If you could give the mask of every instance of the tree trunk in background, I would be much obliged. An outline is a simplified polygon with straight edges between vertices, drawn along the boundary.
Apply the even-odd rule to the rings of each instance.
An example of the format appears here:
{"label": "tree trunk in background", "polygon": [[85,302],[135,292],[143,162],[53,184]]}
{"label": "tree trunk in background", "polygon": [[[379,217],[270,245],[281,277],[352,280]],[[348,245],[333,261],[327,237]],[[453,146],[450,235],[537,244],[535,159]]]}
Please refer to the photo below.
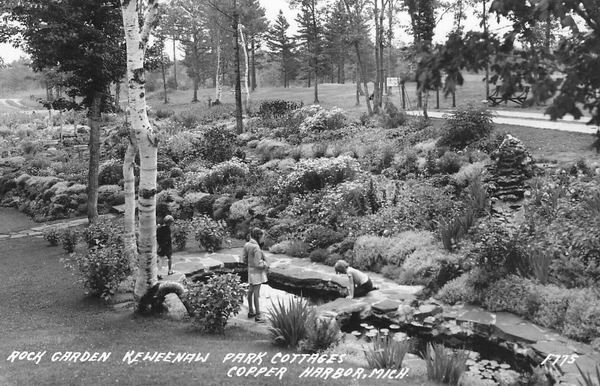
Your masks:
{"label": "tree trunk in background", "polygon": [[140,31],[136,1],[121,0],[124,26],[127,48],[127,71],[129,112],[131,127],[136,139],[140,156],[140,174],[138,194],[139,226],[139,253],[134,291],[134,295],[138,303],[138,308],[143,307],[143,299],[157,283],[156,230],[156,189],[157,167],[157,137],[148,119],[145,92],[144,52],[152,22],[151,12],[156,13],[157,4],[153,0],[149,0],[149,12],[141,33]]}
{"label": "tree trunk in background", "polygon": [[[429,90],[425,90],[424,94],[423,102],[422,107],[423,105],[423,114],[425,119],[428,119],[428,106],[429,94]],[[421,92],[420,94],[422,94]]]}
{"label": "tree trunk in background", "polygon": [[[388,30],[389,28],[388,35],[388,70],[387,68],[388,77],[395,77],[395,70],[393,67],[393,60],[392,56],[393,54],[392,45],[392,41],[393,33],[392,35],[393,21],[393,0],[388,0]],[[388,87],[387,80],[386,78],[386,87]]]}
{"label": "tree trunk in background", "polygon": [[357,60],[360,71],[360,77],[362,81],[364,87],[364,91],[365,99],[367,107],[367,111],[369,115],[373,115],[373,110],[372,110],[369,98],[368,84],[366,78],[365,70],[361,58],[360,53],[360,49],[358,41],[355,41],[354,46],[355,44],[355,49],[357,57]]}
{"label": "tree trunk in background", "polygon": [[216,71],[216,75],[215,100],[220,102],[222,90],[221,62],[221,46],[220,29],[217,29],[217,56]]}
{"label": "tree trunk in background", "polygon": [[166,75],[164,63],[164,60],[161,59],[161,67],[163,83],[164,97],[164,103],[167,104],[168,104],[167,86],[166,83]]}
{"label": "tree trunk in background", "polygon": [[240,64],[240,52],[239,41],[237,32],[239,21],[239,16],[237,8],[237,0],[234,0],[233,5],[233,21],[232,28],[234,37],[235,73],[235,94],[236,110],[235,114],[236,120],[236,130],[238,134],[243,133],[242,102],[241,97],[241,87]]}
{"label": "tree trunk in background", "polygon": [[177,74],[177,68],[176,49],[176,37],[177,36],[173,35],[173,59],[174,87],[176,91],[178,89]]}
{"label": "tree trunk in background", "polygon": [[375,62],[376,70],[374,86],[373,99],[373,110],[376,114],[379,110],[380,102],[379,104],[381,77],[381,66],[379,50],[380,50],[380,36],[379,15],[378,0],[373,1],[374,6],[373,15],[374,15],[375,31]]}
{"label": "tree trunk in background", "polygon": [[255,40],[254,35],[251,39],[251,91],[255,91],[257,87],[256,78],[256,71],[255,50]]}
{"label": "tree trunk in background", "polygon": [[98,199],[98,181],[100,154],[100,128],[101,120],[102,94],[95,91],[89,112],[89,117],[90,135],[88,147],[89,151],[88,181],[87,192],[87,215],[89,223],[94,223],[98,217],[97,205]]}

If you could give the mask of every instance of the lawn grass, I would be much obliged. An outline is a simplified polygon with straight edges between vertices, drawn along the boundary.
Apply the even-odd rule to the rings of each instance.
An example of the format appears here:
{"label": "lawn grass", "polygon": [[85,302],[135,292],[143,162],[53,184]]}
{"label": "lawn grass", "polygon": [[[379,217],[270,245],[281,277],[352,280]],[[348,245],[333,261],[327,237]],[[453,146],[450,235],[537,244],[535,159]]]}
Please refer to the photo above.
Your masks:
{"label": "lawn grass", "polygon": [[[0,320],[0,385],[111,385],[115,384],[138,385],[227,385],[231,384],[260,385],[328,384],[341,385],[353,384],[358,385],[429,385],[423,376],[406,378],[402,380],[379,380],[351,381],[347,379],[325,380],[297,377],[307,365],[288,365],[288,371],[282,380],[275,378],[229,378],[226,374],[229,367],[240,364],[222,363],[226,353],[255,352],[267,351],[267,359],[282,350],[271,345],[264,330],[257,329],[255,323],[237,320],[227,327],[225,335],[201,335],[192,329],[189,322],[181,322],[159,317],[137,317],[129,310],[115,311],[97,300],[84,296],[81,284],[74,282],[74,277],[63,268],[59,260],[64,255],[60,247],[49,247],[42,239],[28,237],[1,241],[0,269],[2,273],[0,307],[3,311]],[[128,364],[121,360],[128,350],[142,351],[211,353],[207,363],[175,364],[165,362]],[[57,351],[87,351],[94,352],[112,352],[108,362],[68,363],[50,362],[50,356]],[[6,360],[13,351],[47,351],[45,357],[38,365],[24,361],[11,363]],[[23,214],[2,210],[3,220],[16,222]],[[267,363],[261,366],[283,366]],[[344,367],[353,366],[347,363],[338,366]]]}

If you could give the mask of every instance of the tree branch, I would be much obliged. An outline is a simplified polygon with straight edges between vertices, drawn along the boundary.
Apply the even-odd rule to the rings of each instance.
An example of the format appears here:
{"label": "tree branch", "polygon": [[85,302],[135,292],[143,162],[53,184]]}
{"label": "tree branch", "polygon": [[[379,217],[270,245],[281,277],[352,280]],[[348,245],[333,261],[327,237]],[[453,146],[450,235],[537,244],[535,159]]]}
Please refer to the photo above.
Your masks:
{"label": "tree branch", "polygon": [[154,0],[148,0],[148,7],[145,12],[143,25],[141,31],[140,42],[142,46],[145,49],[151,32],[154,28],[158,20],[158,1]]}

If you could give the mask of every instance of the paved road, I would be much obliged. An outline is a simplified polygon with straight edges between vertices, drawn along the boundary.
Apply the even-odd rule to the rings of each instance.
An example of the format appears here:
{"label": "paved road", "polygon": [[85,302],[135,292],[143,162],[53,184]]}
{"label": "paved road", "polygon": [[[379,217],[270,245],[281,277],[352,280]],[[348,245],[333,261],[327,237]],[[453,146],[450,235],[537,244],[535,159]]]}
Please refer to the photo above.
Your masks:
{"label": "paved road", "polygon": [[[493,122],[499,124],[505,124],[546,129],[593,134],[600,128],[596,126],[585,124],[588,118],[584,118],[577,122],[571,117],[555,121],[551,121],[548,116],[539,113],[529,112],[518,112],[502,110],[493,111],[494,115]],[[433,118],[441,118],[446,114],[452,113],[450,110],[444,111],[428,111],[428,115]],[[422,111],[411,110],[406,113],[416,116],[423,116]]]}

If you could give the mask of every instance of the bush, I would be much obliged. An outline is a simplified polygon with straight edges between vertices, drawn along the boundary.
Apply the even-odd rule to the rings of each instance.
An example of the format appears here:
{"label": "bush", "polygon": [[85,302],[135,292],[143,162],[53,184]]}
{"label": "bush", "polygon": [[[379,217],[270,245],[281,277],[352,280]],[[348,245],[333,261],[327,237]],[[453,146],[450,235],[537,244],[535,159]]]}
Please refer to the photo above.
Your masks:
{"label": "bush", "polygon": [[314,317],[315,310],[308,302],[300,297],[292,297],[286,302],[280,298],[277,303],[273,302],[268,316],[269,330],[272,342],[277,345],[292,348],[297,347],[300,341],[307,338],[307,334],[306,321]]}
{"label": "bush", "polygon": [[304,120],[300,126],[300,133],[306,134],[317,133],[325,131],[336,130],[342,128],[347,122],[346,114],[342,109],[335,107],[329,110],[322,109],[320,106],[308,106],[297,111],[297,113],[302,114],[305,109],[308,115]]}
{"label": "bush", "polygon": [[223,126],[211,126],[204,130],[200,150],[202,158],[214,164],[230,160],[234,155],[236,150],[235,146],[236,134],[233,130]]}
{"label": "bush", "polygon": [[226,185],[240,180],[246,177],[249,173],[249,166],[237,158],[233,159],[216,164],[210,169],[197,172],[189,172],[185,174],[183,182],[178,187],[182,192],[193,191],[205,191],[213,194]]}
{"label": "bush", "polygon": [[461,150],[470,144],[481,139],[489,136],[494,126],[492,120],[492,116],[491,112],[484,108],[471,106],[457,109],[451,116],[445,116],[446,122],[443,135],[438,142],[438,146],[448,146],[453,149]]}
{"label": "bush", "polygon": [[57,246],[59,241],[60,241],[60,232],[56,229],[58,228],[51,227],[53,228],[48,228],[44,230],[43,235],[44,239],[52,246]]}
{"label": "bush", "polygon": [[533,316],[532,320],[536,323],[542,326],[556,329],[561,331],[564,325],[565,317],[569,303],[569,299],[572,295],[571,292],[560,287],[552,285],[537,285],[532,296],[535,300],[537,304],[537,309]]}
{"label": "bush", "polygon": [[77,230],[70,227],[68,227],[60,231],[60,239],[64,250],[68,253],[73,253],[74,251],[80,236],[79,232]]}
{"label": "bush", "polygon": [[323,263],[327,260],[329,256],[329,252],[325,249],[315,249],[310,253],[309,257],[312,262],[319,263]]}
{"label": "bush", "polygon": [[194,158],[198,156],[200,152],[201,140],[197,134],[189,132],[180,132],[167,139],[165,146],[166,152],[175,162],[181,162],[185,160]]}
{"label": "bush", "polygon": [[172,110],[167,109],[165,110],[161,109],[157,109],[156,112],[156,117],[160,119],[168,118],[174,115],[176,113]]}
{"label": "bush", "polygon": [[205,248],[209,252],[213,252],[216,250],[221,249],[222,244],[226,234],[225,226],[220,222],[218,222],[205,215],[201,215],[193,218],[191,222],[191,228],[195,230],[195,238],[201,248]]}
{"label": "bush", "polygon": [[515,275],[510,275],[491,284],[482,298],[482,302],[485,308],[493,312],[506,311],[516,313],[516,314],[530,317],[534,315],[537,307],[535,299],[532,295],[535,284],[531,281]]}
{"label": "bush", "polygon": [[410,348],[410,343],[408,340],[398,341],[391,335],[386,332],[378,331],[376,335],[372,339],[372,347],[364,351],[365,356],[370,368],[375,369],[393,369],[398,370],[402,369],[403,361]]}
{"label": "bush", "polygon": [[88,248],[92,248],[101,245],[106,245],[110,241],[117,245],[122,242],[121,236],[123,233],[123,227],[120,222],[104,219],[98,219],[97,221],[89,225],[83,230],[82,235],[84,240],[87,244]]}
{"label": "bush", "polygon": [[193,325],[202,332],[215,333],[223,333],[226,325],[230,317],[239,313],[246,290],[240,281],[239,275],[231,274],[225,274],[212,276],[205,284],[188,284],[188,291],[186,297],[190,309],[193,316]]}
{"label": "bush", "polygon": [[446,347],[440,344],[428,344],[426,350],[423,354],[426,363],[428,379],[437,382],[452,385],[457,385],[462,374],[465,372],[467,367],[466,363],[468,359],[468,352],[460,350],[448,353]]}
{"label": "bush", "polygon": [[572,296],[569,300],[569,305],[565,314],[565,319],[562,331],[563,334],[570,338],[585,342],[589,342],[596,338],[600,337],[600,300],[597,294],[588,288],[583,290],[573,290]]}
{"label": "bush", "polygon": [[405,112],[399,110],[393,103],[389,102],[385,105],[383,117],[383,127],[387,129],[391,129],[396,128],[403,125],[407,122],[408,118]]}
{"label": "bush", "polygon": [[110,159],[100,164],[99,168],[98,181],[98,185],[117,185],[123,178],[123,164],[115,159]]}
{"label": "bush", "polygon": [[262,162],[266,162],[275,159],[282,159],[287,157],[290,151],[290,147],[287,143],[271,139],[263,139],[257,144],[256,149],[257,154],[260,156]]}
{"label": "bush", "polygon": [[436,296],[437,299],[448,304],[453,305],[459,302],[474,304],[478,303],[480,299],[480,295],[473,289],[470,282],[473,274],[472,272],[466,272],[460,276],[447,282],[440,290]]}
{"label": "bush", "polygon": [[286,254],[290,256],[302,258],[309,256],[309,246],[305,242],[298,240],[285,240],[280,243],[273,245],[270,250],[273,254],[274,253]]}
{"label": "bush", "polygon": [[353,159],[347,156],[342,156],[332,159],[325,158],[313,159],[304,159],[295,164],[291,172],[287,175],[281,177],[277,185],[278,191],[283,194],[298,193],[322,189],[327,185],[334,185],[346,180],[354,178],[360,170],[357,162]]}
{"label": "bush", "polygon": [[115,238],[111,238],[107,244],[97,246],[89,249],[87,253],[75,253],[74,258],[75,262],[70,261],[66,262],[67,266],[73,267],[75,265],[80,274],[82,282],[91,295],[98,296],[106,300],[110,299],[115,293],[120,283],[133,273],[133,268],[132,263],[123,252],[122,242]]}
{"label": "bush", "polygon": [[172,241],[175,247],[178,251],[184,250],[186,246],[188,237],[191,231],[191,222],[186,220],[177,219],[171,227]]}
{"label": "bush", "polygon": [[281,117],[294,111],[302,107],[301,103],[295,101],[291,101],[279,99],[273,100],[265,100],[260,103],[257,113],[258,116],[264,120],[267,119],[271,119]]}
{"label": "bush", "polygon": [[460,157],[457,153],[450,151],[446,151],[440,158],[437,162],[437,170],[442,173],[451,174],[457,173],[461,167],[462,161]]}
{"label": "bush", "polygon": [[318,353],[338,344],[342,337],[339,324],[335,318],[319,317],[312,313],[306,323],[305,322],[306,328],[305,338],[299,341],[299,347],[303,352],[314,353]]}
{"label": "bush", "polygon": [[310,249],[323,249],[328,247],[343,240],[345,236],[345,234],[333,230],[325,226],[319,225],[313,225],[308,227],[304,234],[304,241],[309,244]]}

